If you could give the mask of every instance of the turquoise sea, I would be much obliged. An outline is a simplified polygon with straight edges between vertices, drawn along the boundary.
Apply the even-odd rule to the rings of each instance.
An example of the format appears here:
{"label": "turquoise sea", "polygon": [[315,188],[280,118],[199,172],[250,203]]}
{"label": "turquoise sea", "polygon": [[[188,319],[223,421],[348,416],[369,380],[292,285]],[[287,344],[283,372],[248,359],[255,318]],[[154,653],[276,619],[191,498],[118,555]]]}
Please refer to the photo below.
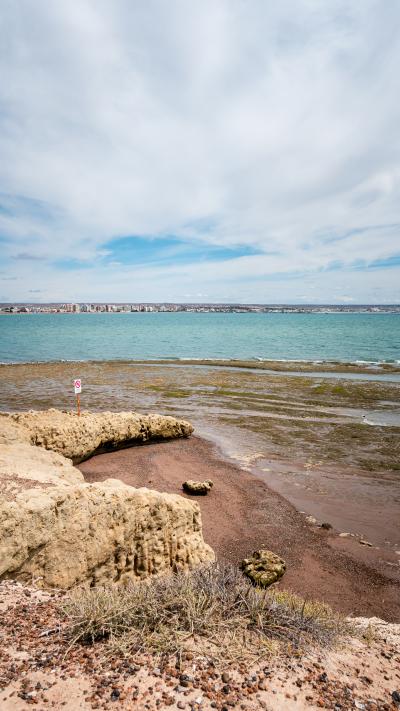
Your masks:
{"label": "turquoise sea", "polygon": [[382,361],[395,362],[400,360],[400,314],[390,313],[308,313],[304,314],[278,313],[255,314],[251,313],[180,313],[27,314],[0,316],[0,363],[72,360],[99,360],[177,358],[250,359],[365,361],[372,362]]}

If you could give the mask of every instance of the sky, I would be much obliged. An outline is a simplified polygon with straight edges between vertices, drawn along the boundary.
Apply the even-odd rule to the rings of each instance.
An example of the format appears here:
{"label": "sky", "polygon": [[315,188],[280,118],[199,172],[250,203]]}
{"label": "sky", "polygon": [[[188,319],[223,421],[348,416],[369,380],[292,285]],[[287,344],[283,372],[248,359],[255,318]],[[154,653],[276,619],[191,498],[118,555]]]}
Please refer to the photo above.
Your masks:
{"label": "sky", "polygon": [[268,303],[400,303],[400,5],[399,0],[167,0],[67,0],[0,0],[0,301],[58,302],[129,301]]}

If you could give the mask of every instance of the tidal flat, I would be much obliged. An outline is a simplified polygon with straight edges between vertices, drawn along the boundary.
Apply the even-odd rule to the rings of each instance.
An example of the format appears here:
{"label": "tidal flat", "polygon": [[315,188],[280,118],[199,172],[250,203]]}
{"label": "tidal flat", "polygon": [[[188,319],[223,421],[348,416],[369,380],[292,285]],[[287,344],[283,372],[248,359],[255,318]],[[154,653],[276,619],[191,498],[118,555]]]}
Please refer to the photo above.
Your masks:
{"label": "tidal flat", "polygon": [[400,549],[398,522],[400,515],[400,379],[396,366],[383,366],[372,371],[370,367],[319,364],[277,363],[275,368],[271,363],[178,361],[158,362],[117,361],[46,363],[0,366],[1,409],[5,411],[49,408],[74,409],[75,405],[72,384],[73,377],[82,377],[83,387],[81,402],[84,410],[134,410],[140,412],[160,412],[186,418],[195,426],[196,434],[216,444],[223,456],[256,475],[300,510],[322,522],[327,522],[340,532],[348,532],[393,552]]}

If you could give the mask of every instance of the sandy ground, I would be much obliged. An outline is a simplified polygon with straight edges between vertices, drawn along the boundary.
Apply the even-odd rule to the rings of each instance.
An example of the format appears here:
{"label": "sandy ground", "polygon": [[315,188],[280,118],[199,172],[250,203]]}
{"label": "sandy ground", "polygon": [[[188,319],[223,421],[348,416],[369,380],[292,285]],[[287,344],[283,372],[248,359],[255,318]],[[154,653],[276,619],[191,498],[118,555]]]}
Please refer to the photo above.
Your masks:
{"label": "sandy ground", "polygon": [[179,663],[174,660],[159,660],[144,655],[125,658],[104,657],[101,643],[86,647],[78,645],[70,649],[63,635],[63,621],[58,609],[61,593],[48,593],[3,580],[0,587],[0,711],[24,711],[33,706],[40,711],[50,708],[64,710],[119,708],[130,711],[163,709],[197,711],[240,709],[244,711],[296,711],[326,709],[337,711],[391,711],[400,707],[400,656],[399,652],[400,626],[382,624],[375,628],[374,636],[350,638],[344,647],[332,650],[322,650],[289,657],[267,658],[253,667],[242,663],[212,663],[199,654],[187,653]]}
{"label": "sandy ground", "polygon": [[[261,663],[250,664],[244,660],[211,662],[194,640],[192,652],[184,653],[181,659],[161,659],[148,655],[108,656],[103,643],[71,646],[64,633],[65,621],[59,605],[65,593],[41,591],[9,580],[0,582],[0,711],[24,711],[33,706],[40,711],[50,708],[67,711],[118,708],[129,711],[155,711],[162,709],[202,711],[239,709],[243,711],[314,711],[321,708],[333,711],[393,711],[400,708],[400,625],[363,621],[360,633],[345,640],[335,649],[291,650],[286,655],[266,656]],[[339,537],[335,531],[323,529],[309,522],[292,505],[253,474],[224,460],[213,445],[197,437],[133,448],[98,456],[80,465],[88,482],[115,476],[133,485],[181,493],[181,484],[187,478],[213,478],[215,485],[208,497],[196,497],[202,510],[205,539],[211,543],[221,559],[237,562],[254,549],[266,545],[281,554],[288,562],[288,571],[280,584],[309,597],[322,598],[346,613],[399,620],[400,604],[397,568],[388,567],[385,557],[389,552],[361,545],[356,539]]]}
{"label": "sandy ground", "polygon": [[400,621],[400,568],[396,554],[382,549],[361,545],[356,539],[340,538],[335,530],[327,531],[311,523],[283,497],[269,489],[266,483],[252,474],[224,460],[210,443],[195,436],[187,440],[180,440],[127,449],[95,457],[79,465],[87,481],[99,481],[110,477],[118,478],[134,486],[144,486],[161,491],[183,494],[180,487],[185,479],[213,479],[214,487],[208,497],[196,497],[201,508],[205,540],[214,548],[218,558],[237,563],[254,550],[264,546],[272,549],[286,560],[288,569],[281,584],[308,598],[322,599],[344,613],[359,616],[376,616],[389,621]]}

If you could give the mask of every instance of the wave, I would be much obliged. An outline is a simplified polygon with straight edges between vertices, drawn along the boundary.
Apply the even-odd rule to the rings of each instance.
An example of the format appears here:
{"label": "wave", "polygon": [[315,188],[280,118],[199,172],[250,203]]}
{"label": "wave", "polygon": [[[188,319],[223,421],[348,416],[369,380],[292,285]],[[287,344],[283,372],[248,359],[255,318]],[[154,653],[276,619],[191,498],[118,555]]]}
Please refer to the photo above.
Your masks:
{"label": "wave", "polygon": [[0,361],[0,366],[13,365],[57,364],[62,363],[129,363],[138,364],[171,362],[180,363],[200,363],[204,362],[221,363],[247,363],[251,361],[268,364],[278,363],[289,364],[293,363],[310,365],[365,366],[396,366],[400,365],[400,359],[365,360],[359,359],[354,360],[336,359],[316,359],[312,358],[308,359],[282,358],[265,358],[258,356],[251,356],[239,358],[225,358],[209,356],[197,357],[173,356],[161,356],[151,358],[87,358],[55,359],[7,360]]}

